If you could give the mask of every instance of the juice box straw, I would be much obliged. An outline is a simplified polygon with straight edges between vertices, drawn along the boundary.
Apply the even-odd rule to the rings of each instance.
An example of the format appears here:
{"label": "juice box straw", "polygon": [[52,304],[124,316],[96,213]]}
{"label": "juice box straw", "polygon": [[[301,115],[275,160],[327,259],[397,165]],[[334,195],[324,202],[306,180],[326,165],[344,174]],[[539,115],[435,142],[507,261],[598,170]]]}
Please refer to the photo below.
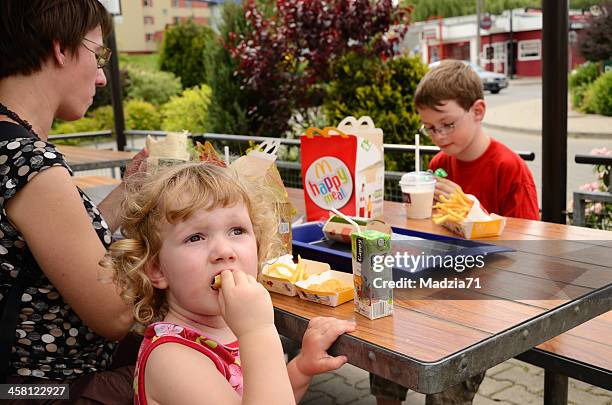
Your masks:
{"label": "juice box straw", "polygon": [[332,212],[346,220],[347,222],[356,227],[357,231],[357,232],[361,233],[361,230],[358,224],[350,218],[336,209],[335,208],[331,208],[330,211],[332,211]]}

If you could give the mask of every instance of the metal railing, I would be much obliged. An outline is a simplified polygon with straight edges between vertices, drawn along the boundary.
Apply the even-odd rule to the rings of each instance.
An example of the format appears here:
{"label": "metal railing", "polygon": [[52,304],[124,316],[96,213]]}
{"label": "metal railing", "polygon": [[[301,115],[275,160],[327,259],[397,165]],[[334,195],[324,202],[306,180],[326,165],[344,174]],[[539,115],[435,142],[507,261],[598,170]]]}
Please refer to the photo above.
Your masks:
{"label": "metal railing", "polygon": [[[223,143],[231,142],[232,144],[240,143],[261,142],[269,138],[263,137],[213,133],[196,133],[188,135],[194,140],[211,142],[217,150],[222,151]],[[302,188],[301,165],[298,161],[277,160],[276,164],[282,179],[287,187]],[[401,190],[398,184],[403,172],[385,171],[385,199],[392,201],[402,201]],[[167,131],[128,130],[124,132],[129,139],[129,143],[134,150],[139,148],[135,146],[134,137],[140,137],[148,135],[155,137],[165,137]],[[384,144],[385,152],[414,152],[417,148],[413,145]],[[299,147],[300,143],[300,139],[279,138],[282,145],[289,147]],[[422,154],[429,155],[433,155],[439,152],[439,148],[435,146],[420,146],[419,149]],[[525,161],[533,161],[535,158],[535,153],[527,151],[516,151]]]}
{"label": "metal railing", "polygon": [[[585,211],[587,202],[595,202],[612,203],[612,169],[609,174],[608,183],[608,190],[603,192],[597,192],[577,191],[573,192],[573,215],[572,217],[574,225],[581,226],[585,226],[586,224]],[[597,155],[591,155],[577,154],[574,159],[577,164],[603,165],[612,166],[612,157],[609,157]]]}

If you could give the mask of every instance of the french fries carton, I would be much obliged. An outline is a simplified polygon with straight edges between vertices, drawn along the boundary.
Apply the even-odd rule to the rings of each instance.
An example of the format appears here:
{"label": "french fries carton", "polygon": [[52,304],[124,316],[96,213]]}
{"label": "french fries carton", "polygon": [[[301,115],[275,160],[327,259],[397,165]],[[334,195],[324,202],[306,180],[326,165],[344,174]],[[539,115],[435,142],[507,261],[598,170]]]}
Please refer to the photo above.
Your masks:
{"label": "french fries carton", "polygon": [[329,264],[316,261],[299,258],[298,263],[294,263],[292,255],[287,254],[282,256],[275,260],[270,262],[263,267],[260,277],[260,281],[268,291],[290,296],[297,296],[296,282],[307,279],[311,276],[330,270]]}
{"label": "french fries carton", "polygon": [[450,198],[435,205],[439,212],[432,217],[435,223],[440,224],[455,233],[467,239],[474,239],[501,235],[505,227],[506,222],[506,218],[495,214],[489,214],[481,207],[477,198],[470,194],[466,195],[461,190],[457,190],[457,192],[452,194]]}
{"label": "french fries carton", "polygon": [[[375,256],[387,256],[390,252],[391,235],[375,230],[367,230],[359,232],[355,232],[351,234],[353,280],[355,293],[355,306],[354,310],[370,319],[375,319],[393,314],[393,291],[387,282],[392,281],[392,268],[385,264],[385,260],[375,260]],[[374,265],[377,261],[380,265]]]}
{"label": "french fries carton", "polygon": [[332,270],[328,270],[320,274],[311,276],[305,280],[296,282],[295,285],[297,289],[298,295],[301,299],[314,302],[325,305],[335,307],[353,299],[354,295],[353,281],[352,274]]}

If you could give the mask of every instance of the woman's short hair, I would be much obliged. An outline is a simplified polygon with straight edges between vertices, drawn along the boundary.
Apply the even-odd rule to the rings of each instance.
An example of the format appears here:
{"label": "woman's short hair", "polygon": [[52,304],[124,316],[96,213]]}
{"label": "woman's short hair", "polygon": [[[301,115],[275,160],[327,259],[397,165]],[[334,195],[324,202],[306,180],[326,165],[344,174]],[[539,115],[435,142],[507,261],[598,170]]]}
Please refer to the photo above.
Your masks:
{"label": "woman's short hair", "polygon": [[124,239],[113,243],[101,265],[112,271],[114,281],[118,286],[125,301],[134,306],[134,317],[140,326],[140,331],[148,324],[162,319],[166,312],[165,292],[155,289],[145,273],[146,264],[156,261],[163,242],[161,231],[163,223],[177,223],[185,220],[201,209],[210,210],[220,207],[229,207],[239,203],[245,204],[252,223],[258,250],[259,271],[270,253],[281,243],[276,234],[278,223],[273,206],[265,189],[241,180],[232,169],[222,168],[209,163],[187,163],[159,169],[157,173],[145,176],[144,180],[134,182],[134,187],[130,187],[129,181],[122,212],[121,228]]}
{"label": "woman's short hair", "polygon": [[112,18],[99,0],[0,0],[0,80],[13,75],[28,75],[39,71],[44,61],[52,55],[53,49],[53,41],[58,41],[62,48],[76,52],[86,34],[97,27],[101,27],[103,35],[107,36],[112,28]]}

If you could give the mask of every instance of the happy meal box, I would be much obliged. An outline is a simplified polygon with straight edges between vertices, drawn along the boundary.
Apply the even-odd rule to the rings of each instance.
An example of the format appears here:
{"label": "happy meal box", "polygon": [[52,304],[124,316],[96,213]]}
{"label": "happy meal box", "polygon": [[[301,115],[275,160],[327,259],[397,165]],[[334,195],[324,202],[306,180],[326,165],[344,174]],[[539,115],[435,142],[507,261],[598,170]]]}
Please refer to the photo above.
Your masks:
{"label": "happy meal box", "polygon": [[348,216],[364,218],[376,218],[382,216],[384,193],[384,165],[383,132],[380,128],[376,128],[370,117],[345,117],[337,127],[309,128],[301,138],[301,155],[302,175],[307,221],[326,219],[331,208],[337,209]]}

